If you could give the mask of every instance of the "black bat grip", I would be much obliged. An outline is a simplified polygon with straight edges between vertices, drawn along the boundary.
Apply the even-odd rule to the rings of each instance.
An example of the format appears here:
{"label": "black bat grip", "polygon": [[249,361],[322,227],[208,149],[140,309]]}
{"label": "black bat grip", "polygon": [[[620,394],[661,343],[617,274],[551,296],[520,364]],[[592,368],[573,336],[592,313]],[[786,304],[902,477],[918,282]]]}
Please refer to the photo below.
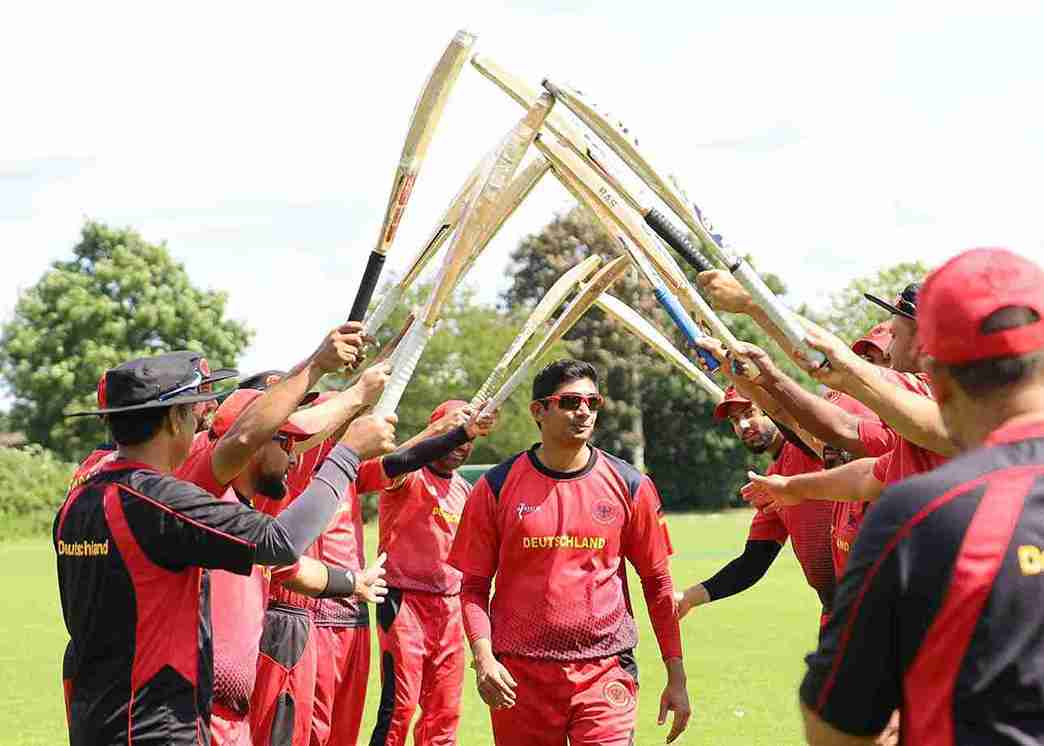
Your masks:
{"label": "black bat grip", "polygon": [[714,268],[704,255],[694,248],[688,238],[656,208],[650,208],[645,216],[645,221],[661,238],[684,258],[688,264],[700,272],[709,271]]}
{"label": "black bat grip", "polygon": [[370,255],[347,321],[363,321],[374,292],[386,258],[384,254],[374,251]]}

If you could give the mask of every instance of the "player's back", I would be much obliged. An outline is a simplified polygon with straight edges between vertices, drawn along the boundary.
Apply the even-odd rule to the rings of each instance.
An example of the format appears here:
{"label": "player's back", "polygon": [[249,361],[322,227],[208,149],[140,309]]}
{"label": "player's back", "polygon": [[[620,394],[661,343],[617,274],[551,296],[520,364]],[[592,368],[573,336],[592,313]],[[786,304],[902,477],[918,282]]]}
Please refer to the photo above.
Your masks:
{"label": "player's back", "polygon": [[1039,744],[1044,737],[1044,428],[1039,421],[1035,428],[995,432],[992,444],[955,459],[936,471],[903,482],[886,491],[872,512],[885,511],[888,521],[874,520],[875,528],[894,531],[895,549],[881,559],[881,572],[896,577],[898,601],[892,615],[899,627],[899,656],[902,674],[904,740],[910,743]]}

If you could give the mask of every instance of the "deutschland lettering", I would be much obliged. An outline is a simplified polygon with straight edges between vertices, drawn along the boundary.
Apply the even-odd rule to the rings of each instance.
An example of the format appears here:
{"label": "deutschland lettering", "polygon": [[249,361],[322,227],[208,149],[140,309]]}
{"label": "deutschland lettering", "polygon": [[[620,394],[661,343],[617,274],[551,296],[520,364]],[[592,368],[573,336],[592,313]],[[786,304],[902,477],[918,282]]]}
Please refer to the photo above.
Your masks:
{"label": "deutschland lettering", "polygon": [[576,536],[563,535],[559,536],[522,537],[522,547],[528,549],[603,549],[607,543],[605,537],[589,536]]}
{"label": "deutschland lettering", "polygon": [[98,542],[85,540],[77,542],[69,543],[59,540],[58,543],[58,555],[78,557],[89,557],[107,555],[109,552],[109,540]]}
{"label": "deutschland lettering", "polygon": [[432,516],[440,517],[449,523],[459,523],[460,519],[460,515],[443,510],[439,506],[435,506],[432,511]]}

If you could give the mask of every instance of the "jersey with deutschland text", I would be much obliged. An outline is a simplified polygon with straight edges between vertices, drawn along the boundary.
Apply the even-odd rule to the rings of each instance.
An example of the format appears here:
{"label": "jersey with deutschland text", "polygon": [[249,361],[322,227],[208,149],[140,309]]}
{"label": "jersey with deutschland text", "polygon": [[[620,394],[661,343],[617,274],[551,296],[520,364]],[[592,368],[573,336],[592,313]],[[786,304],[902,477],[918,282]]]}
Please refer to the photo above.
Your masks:
{"label": "jersey with deutschland text", "polygon": [[495,653],[558,660],[582,660],[614,655],[636,646],[637,631],[629,600],[624,558],[631,562],[641,577],[651,577],[665,570],[671,550],[658,494],[652,482],[624,461],[593,447],[586,467],[568,474],[548,469],[536,459],[535,446],[490,470],[479,480],[467,502],[448,562],[466,574],[495,579],[495,591],[491,604],[492,643]]}
{"label": "jersey with deutschland text", "polygon": [[[835,583],[831,545],[831,526],[835,502],[821,500],[807,500],[795,506],[787,506],[775,511],[760,509],[754,514],[747,540],[775,541],[782,544],[790,537],[795,555],[802,568],[808,584],[819,596],[825,613],[829,613]],[[788,440],[783,446],[777,458],[767,471],[768,475],[792,476],[822,470],[822,462]]]}
{"label": "jersey with deutschland text", "polygon": [[402,480],[381,491],[379,501],[379,552],[387,553],[385,578],[389,586],[399,589],[446,595],[460,594],[461,572],[446,563],[471,486],[456,473],[446,476],[426,467],[404,476]]}
{"label": "jersey with deutschland text", "polygon": [[271,519],[234,502],[221,501],[192,484],[161,473],[142,463],[115,458],[69,494],[57,513],[53,533],[63,617],[70,636],[69,718],[71,746],[159,743],[181,745],[208,742],[213,675],[209,580],[202,568],[221,569],[247,576],[252,570],[256,544],[265,534]]}
{"label": "jersey with deutschland text", "polygon": [[821,636],[819,649],[808,658],[808,672],[800,691],[803,702],[836,728],[851,735],[868,736],[880,731],[896,708],[901,709],[903,743],[946,746],[952,744],[1036,744],[1044,742],[1044,532],[1044,418],[1034,422],[1010,423],[994,432],[983,447],[956,458],[936,470],[886,488],[864,522],[838,590],[833,617]]}

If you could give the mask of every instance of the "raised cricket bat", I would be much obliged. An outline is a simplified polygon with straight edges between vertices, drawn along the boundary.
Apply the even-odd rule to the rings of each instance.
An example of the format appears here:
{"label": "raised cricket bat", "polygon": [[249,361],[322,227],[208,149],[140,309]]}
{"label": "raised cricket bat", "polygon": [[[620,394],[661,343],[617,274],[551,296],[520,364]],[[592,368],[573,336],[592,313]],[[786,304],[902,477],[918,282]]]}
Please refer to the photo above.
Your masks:
{"label": "raised cricket bat", "polygon": [[503,140],[485,166],[479,180],[480,187],[475,197],[469,203],[450,244],[431,293],[422,313],[410,329],[395,355],[392,374],[374,411],[380,415],[394,412],[424,350],[434,331],[442,309],[456,285],[476,246],[489,235],[495,223],[499,203],[520,163],[553,105],[553,98],[548,95],[540,98]]}
{"label": "raised cricket bat", "polygon": [[[716,239],[694,208],[690,205],[673,183],[662,177],[659,172],[638,149],[636,143],[617,125],[613,123],[584,98],[580,92],[545,80],[542,85],[580,119],[656,193],[699,239],[730,271],[784,334],[792,345],[803,353],[809,361],[816,365],[822,365],[826,359],[822,353],[811,348],[804,341],[804,330],[794,316],[771,291],[746,261],[728,255],[719,235]],[[682,255],[698,270],[703,271],[713,268],[695,249]]]}
{"label": "raised cricket bat", "polygon": [[614,296],[604,292],[596,300],[596,304],[611,317],[620,323],[633,334],[650,346],[668,362],[676,367],[708,394],[715,405],[723,400],[724,394],[721,388],[680,351],[654,326],[638,312]]}
{"label": "raised cricket bat", "polygon": [[[643,218],[648,226],[660,237],[700,271],[712,269],[713,265],[689,239],[670,219],[648,201],[640,191],[628,185],[623,177],[597,145],[568,122],[563,115],[555,112],[547,119],[546,128],[580,156],[588,160],[610,184]],[[472,59],[472,66],[524,107],[531,105],[538,95],[536,90],[503,68],[487,56],[476,54]]]}
{"label": "raised cricket bat", "polygon": [[429,145],[451,91],[476,39],[472,33],[461,30],[456,33],[429,77],[415,106],[404,146],[396,172],[377,244],[370,255],[349,315],[349,321],[363,321],[389,250],[393,242]]}
{"label": "raised cricket bat", "polygon": [[587,311],[594,303],[596,298],[624,274],[631,265],[629,256],[623,255],[612,259],[599,270],[566,307],[544,337],[540,340],[532,351],[500,387],[494,396],[487,401],[483,407],[483,412],[491,412],[501,407],[519,385],[527,378],[531,370],[552,345],[564,336]]}
{"label": "raised cricket bat", "polygon": [[601,257],[592,254],[562,274],[541,299],[524,323],[521,329],[470,402],[473,407],[478,407],[486,401],[508,371],[531,337],[558,309],[575,287],[597,269],[601,262]]}
{"label": "raised cricket bat", "polygon": [[388,289],[364,320],[364,333],[374,336],[401,301],[406,292],[444,243],[452,234],[471,197],[481,171],[481,162],[472,171],[449,205],[427,240],[413,258],[406,272],[399,281]]}

